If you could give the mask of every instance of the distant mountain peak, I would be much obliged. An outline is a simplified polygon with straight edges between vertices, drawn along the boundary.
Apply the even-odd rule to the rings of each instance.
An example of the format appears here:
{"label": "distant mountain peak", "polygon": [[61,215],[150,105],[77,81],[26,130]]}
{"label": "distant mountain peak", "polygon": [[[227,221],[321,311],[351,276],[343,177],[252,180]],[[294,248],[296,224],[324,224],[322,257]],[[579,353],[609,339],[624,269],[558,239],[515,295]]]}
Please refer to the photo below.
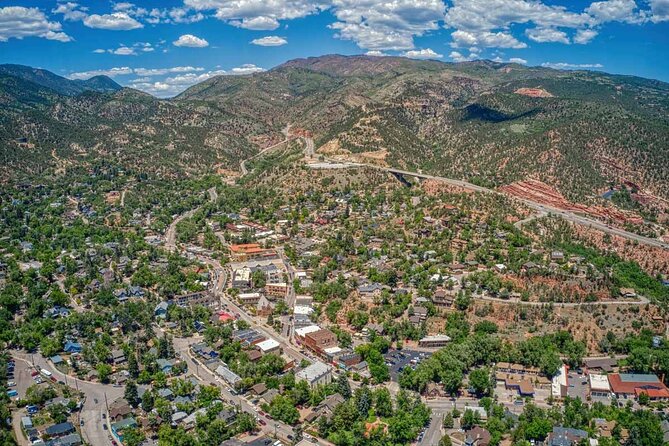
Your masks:
{"label": "distant mountain peak", "polygon": [[85,80],[71,80],[53,73],[47,70],[16,64],[5,64],[0,66],[0,74],[16,77],[50,89],[62,95],[73,96],[81,93],[85,91],[111,92],[120,90],[122,87],[110,78],[106,76],[95,76]]}

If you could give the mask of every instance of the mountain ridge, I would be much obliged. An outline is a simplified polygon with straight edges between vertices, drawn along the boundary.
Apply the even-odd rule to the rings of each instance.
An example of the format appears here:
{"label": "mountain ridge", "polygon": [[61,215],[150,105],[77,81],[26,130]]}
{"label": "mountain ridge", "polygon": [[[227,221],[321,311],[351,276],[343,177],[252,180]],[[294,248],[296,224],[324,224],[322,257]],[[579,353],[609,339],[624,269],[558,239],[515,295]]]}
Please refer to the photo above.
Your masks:
{"label": "mountain ridge", "polygon": [[55,74],[47,70],[16,64],[0,64],[0,74],[8,75],[21,78],[41,86],[49,88],[60,94],[71,96],[88,91],[106,92],[117,91],[123,88],[123,87],[107,76],[102,75],[94,76],[88,79],[82,80],[72,80]]}

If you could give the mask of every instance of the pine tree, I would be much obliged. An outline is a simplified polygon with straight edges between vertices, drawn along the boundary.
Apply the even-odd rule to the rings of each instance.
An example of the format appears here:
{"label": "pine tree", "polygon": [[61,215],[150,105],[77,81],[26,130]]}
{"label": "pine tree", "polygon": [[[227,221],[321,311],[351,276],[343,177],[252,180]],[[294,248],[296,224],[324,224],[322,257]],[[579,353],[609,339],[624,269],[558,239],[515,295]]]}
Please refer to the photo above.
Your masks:
{"label": "pine tree", "polygon": [[137,407],[139,400],[137,386],[135,382],[130,379],[126,384],[124,395],[124,397],[132,407]]}
{"label": "pine tree", "polygon": [[341,374],[337,381],[337,390],[347,401],[352,395],[351,388],[348,380],[345,374]]}

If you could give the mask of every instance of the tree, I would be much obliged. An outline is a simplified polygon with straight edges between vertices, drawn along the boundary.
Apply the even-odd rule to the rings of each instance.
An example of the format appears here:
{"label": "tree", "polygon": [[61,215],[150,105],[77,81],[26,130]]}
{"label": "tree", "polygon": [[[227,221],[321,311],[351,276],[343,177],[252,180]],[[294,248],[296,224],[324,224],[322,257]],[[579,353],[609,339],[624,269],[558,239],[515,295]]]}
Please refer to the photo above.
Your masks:
{"label": "tree", "polygon": [[444,435],[440,440],[439,442],[439,446],[452,446],[452,441],[449,435]]}
{"label": "tree", "polygon": [[341,373],[337,381],[337,390],[347,401],[352,395],[352,394],[349,382],[345,374]]}
{"label": "tree", "polygon": [[98,374],[99,380],[103,383],[108,383],[109,381],[109,376],[110,376],[112,372],[112,368],[109,364],[100,363],[96,366],[96,370]]}
{"label": "tree", "polygon": [[382,387],[374,391],[374,403],[376,414],[380,417],[388,417],[392,416],[393,412],[393,408],[392,399],[389,391],[386,387]]}
{"label": "tree", "polygon": [[648,405],[650,401],[650,398],[647,392],[641,392],[638,397],[638,401],[640,405]]}
{"label": "tree", "polygon": [[361,417],[367,417],[369,410],[372,405],[372,395],[370,390],[367,386],[363,386],[355,390],[355,404],[359,413]]}
{"label": "tree", "polygon": [[469,375],[469,386],[473,389],[477,396],[489,395],[491,390],[491,380],[490,373],[489,369],[485,368],[481,368],[472,371]]}
{"label": "tree", "polygon": [[136,379],[139,375],[139,369],[137,360],[135,352],[133,350],[128,357],[128,372],[130,376],[134,379]]}
{"label": "tree", "polygon": [[123,430],[123,443],[128,446],[138,446],[145,440],[145,436],[139,429],[135,428],[132,428]]}
{"label": "tree", "polygon": [[443,422],[443,427],[447,429],[450,429],[454,427],[454,421],[452,413],[448,412],[447,412],[444,417]]}
{"label": "tree", "polygon": [[137,407],[139,403],[138,391],[136,383],[132,380],[128,380],[125,387],[124,397],[133,408]]}
{"label": "tree", "polygon": [[146,390],[143,395],[142,397],[142,401],[141,405],[142,409],[146,412],[150,412],[154,407],[154,396],[152,391],[150,390]]}
{"label": "tree", "polygon": [[481,422],[481,418],[479,413],[470,409],[466,409],[461,419],[461,425],[462,429],[466,430],[470,429]]}

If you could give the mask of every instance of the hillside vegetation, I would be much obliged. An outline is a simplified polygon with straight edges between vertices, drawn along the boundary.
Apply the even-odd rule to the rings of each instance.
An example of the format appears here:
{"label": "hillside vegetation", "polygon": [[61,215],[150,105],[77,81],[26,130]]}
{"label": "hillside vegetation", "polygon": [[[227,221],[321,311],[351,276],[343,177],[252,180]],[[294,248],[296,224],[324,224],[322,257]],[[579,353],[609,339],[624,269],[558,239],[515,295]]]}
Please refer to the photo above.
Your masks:
{"label": "hillside vegetation", "polygon": [[[172,100],[161,100],[127,89],[110,93],[90,92],[68,97],[25,76],[1,75],[0,84],[2,135],[3,156],[9,169],[34,172],[61,162],[78,161],[92,155],[109,155],[142,168],[174,174],[216,170],[216,165],[235,166],[241,159],[282,138],[280,131],[287,123],[311,131],[320,153],[428,171],[496,187],[532,177],[551,185],[573,201],[587,201],[612,186],[628,181],[657,196],[669,199],[669,85],[658,81],[593,72],[572,72],[482,61],[455,64],[390,57],[334,56],[292,60],[267,72],[246,76],[219,76],[193,86]],[[15,142],[23,137],[30,147]]]}

